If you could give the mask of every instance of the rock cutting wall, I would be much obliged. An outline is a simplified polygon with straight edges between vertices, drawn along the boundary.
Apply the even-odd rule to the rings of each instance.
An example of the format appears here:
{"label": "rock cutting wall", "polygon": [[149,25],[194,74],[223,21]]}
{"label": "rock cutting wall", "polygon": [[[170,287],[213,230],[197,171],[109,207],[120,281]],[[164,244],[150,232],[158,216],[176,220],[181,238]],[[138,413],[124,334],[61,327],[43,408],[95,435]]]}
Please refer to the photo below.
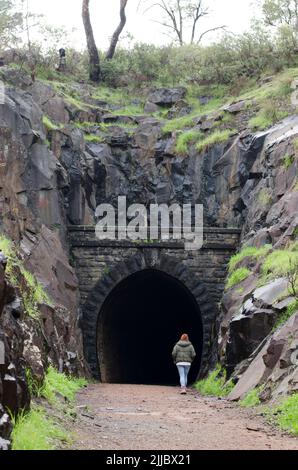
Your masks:
{"label": "rock cutting wall", "polygon": [[[93,106],[78,107],[74,100],[68,100],[51,85],[38,81],[34,82],[20,71],[3,68],[0,75],[6,86],[4,102],[0,106],[0,229],[18,245],[26,268],[34,272],[54,302],[55,307],[43,306],[41,312],[46,340],[40,340],[40,332],[30,321],[14,318],[14,309],[6,306],[17,299],[18,293],[11,294],[8,300],[2,292],[0,302],[3,308],[0,323],[2,338],[6,345],[5,371],[1,369],[1,378],[5,373],[19,381],[18,390],[22,388],[25,365],[29,363],[35,371],[41,362],[44,369],[50,360],[59,368],[85,371],[81,333],[79,326],[80,314],[78,279],[69,262],[68,225],[93,225],[96,206],[104,201],[116,204],[119,195],[127,196],[128,204],[133,203],[201,203],[205,208],[205,225],[212,227],[233,227],[242,229],[241,241],[250,245],[261,246],[269,242],[275,247],[284,247],[289,240],[295,239],[298,222],[297,159],[289,166],[284,166],[284,155],[295,155],[295,139],[298,134],[298,119],[296,115],[288,118],[273,128],[255,135],[246,129],[245,102],[236,103],[226,108],[226,112],[237,116],[239,132],[223,143],[214,145],[199,153],[193,145],[186,156],[178,155],[175,149],[177,132],[163,133],[163,122],[151,116],[117,116],[117,112],[110,113],[109,104],[92,99],[87,84],[76,85],[76,91],[81,94],[82,101]],[[244,334],[238,311],[252,295],[258,285],[257,267],[253,275],[243,284],[241,293],[235,288],[225,293],[222,303],[219,350],[224,362],[234,368],[239,357],[245,359],[271,326],[268,310],[275,310],[269,302],[257,305],[261,310],[259,336],[252,340],[248,337],[243,352],[243,344],[237,340]],[[150,96],[147,107],[168,107],[173,116],[186,114],[190,111],[184,101],[184,90],[158,91]],[[86,142],[78,123],[90,122],[89,131],[96,136],[100,135],[99,123],[112,123],[103,142]],[[199,118],[195,127],[203,133],[211,132],[221,118],[220,112]],[[256,317],[250,310],[244,310],[253,331]],[[45,116],[60,125],[46,128],[43,121]],[[10,342],[12,337],[17,339],[12,358]],[[122,123],[134,124],[131,128],[118,127]],[[27,359],[33,351],[38,360]],[[25,364],[20,373],[16,364]],[[0,384],[0,398],[4,384]],[[24,391],[24,402],[29,402]]]}

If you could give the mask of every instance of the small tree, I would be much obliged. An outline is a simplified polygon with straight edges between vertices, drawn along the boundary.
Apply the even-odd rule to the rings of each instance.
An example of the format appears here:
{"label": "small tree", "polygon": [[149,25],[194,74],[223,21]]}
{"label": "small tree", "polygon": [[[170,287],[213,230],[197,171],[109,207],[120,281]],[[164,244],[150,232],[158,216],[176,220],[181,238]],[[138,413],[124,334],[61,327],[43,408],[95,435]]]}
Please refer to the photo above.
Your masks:
{"label": "small tree", "polygon": [[22,14],[15,8],[15,2],[11,0],[0,0],[0,38],[1,48],[5,49],[7,47],[13,45],[18,42],[19,38],[19,34],[21,31],[23,20]]}
{"label": "small tree", "polygon": [[120,36],[125,26],[126,22],[126,14],[125,10],[127,5],[128,0],[120,0],[120,22],[112,37],[109,49],[106,55],[106,59],[111,60],[114,56],[115,52],[119,39]]}
{"label": "small tree", "polygon": [[262,8],[266,24],[270,26],[275,26],[286,25],[291,26],[294,30],[298,31],[298,0],[264,0],[262,4]]}
{"label": "small tree", "polygon": [[82,9],[82,15],[85,31],[89,56],[89,76],[91,81],[98,82],[100,81],[101,70],[100,67],[100,61],[99,54],[94,37],[93,30],[90,17],[89,0],[83,0]]}

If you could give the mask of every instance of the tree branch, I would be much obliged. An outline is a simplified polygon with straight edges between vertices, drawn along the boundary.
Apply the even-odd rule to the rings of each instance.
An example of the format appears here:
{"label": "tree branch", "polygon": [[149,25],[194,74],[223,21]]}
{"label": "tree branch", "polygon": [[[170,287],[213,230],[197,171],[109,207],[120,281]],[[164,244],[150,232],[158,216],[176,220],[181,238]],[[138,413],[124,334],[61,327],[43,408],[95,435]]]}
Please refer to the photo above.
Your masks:
{"label": "tree branch", "polygon": [[113,35],[111,41],[109,49],[106,55],[106,60],[111,60],[114,56],[115,52],[119,39],[120,36],[126,24],[127,18],[126,20],[126,15],[125,11],[127,4],[128,0],[120,0],[120,22]]}
{"label": "tree branch", "polygon": [[224,30],[226,27],[226,25],[222,25],[224,26],[221,26],[209,29],[202,33],[199,38],[197,42],[197,44],[200,44],[201,41],[204,36],[210,32],[216,31],[217,30],[221,30],[219,29]]}

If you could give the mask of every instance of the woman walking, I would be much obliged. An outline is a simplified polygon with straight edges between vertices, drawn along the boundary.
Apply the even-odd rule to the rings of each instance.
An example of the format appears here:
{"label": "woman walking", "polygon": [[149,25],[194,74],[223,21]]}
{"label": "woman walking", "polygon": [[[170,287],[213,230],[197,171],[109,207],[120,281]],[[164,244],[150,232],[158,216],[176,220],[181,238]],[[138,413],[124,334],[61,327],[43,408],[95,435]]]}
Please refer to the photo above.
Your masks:
{"label": "woman walking", "polygon": [[183,334],[179,342],[175,346],[173,350],[172,355],[174,362],[177,366],[180,378],[181,390],[181,394],[186,394],[186,390],[188,383],[188,374],[190,370],[192,362],[193,362],[196,356],[195,350],[192,344],[189,340],[188,334]]}

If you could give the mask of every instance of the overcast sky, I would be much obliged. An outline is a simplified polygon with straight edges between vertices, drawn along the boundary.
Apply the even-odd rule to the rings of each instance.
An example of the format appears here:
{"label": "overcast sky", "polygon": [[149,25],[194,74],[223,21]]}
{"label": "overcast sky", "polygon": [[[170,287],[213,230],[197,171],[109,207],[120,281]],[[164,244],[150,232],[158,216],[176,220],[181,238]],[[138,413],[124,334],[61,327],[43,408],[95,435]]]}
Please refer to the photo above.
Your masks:
{"label": "overcast sky", "polygon": [[[82,0],[29,0],[29,7],[31,11],[44,14],[50,24],[57,26],[65,26],[69,29],[76,28],[76,32],[72,34],[71,38],[72,45],[80,48],[85,47],[85,40],[81,18],[81,10]],[[204,20],[204,29],[220,25],[227,25],[228,29],[236,33],[241,32],[249,28],[250,22],[253,15],[252,0],[205,0],[205,3],[209,5],[212,13],[208,19]],[[169,38],[164,33],[162,27],[151,21],[155,15],[155,19],[161,19],[151,11],[144,14],[142,10],[137,11],[139,0],[128,0],[127,13],[127,23],[125,31],[131,33],[137,41],[158,44],[164,44],[169,42]],[[102,50],[107,47],[109,38],[116,27],[119,19],[119,0],[91,0],[90,4],[93,17],[93,25],[97,43]],[[209,39],[214,39],[214,35],[212,36],[208,35]]]}

